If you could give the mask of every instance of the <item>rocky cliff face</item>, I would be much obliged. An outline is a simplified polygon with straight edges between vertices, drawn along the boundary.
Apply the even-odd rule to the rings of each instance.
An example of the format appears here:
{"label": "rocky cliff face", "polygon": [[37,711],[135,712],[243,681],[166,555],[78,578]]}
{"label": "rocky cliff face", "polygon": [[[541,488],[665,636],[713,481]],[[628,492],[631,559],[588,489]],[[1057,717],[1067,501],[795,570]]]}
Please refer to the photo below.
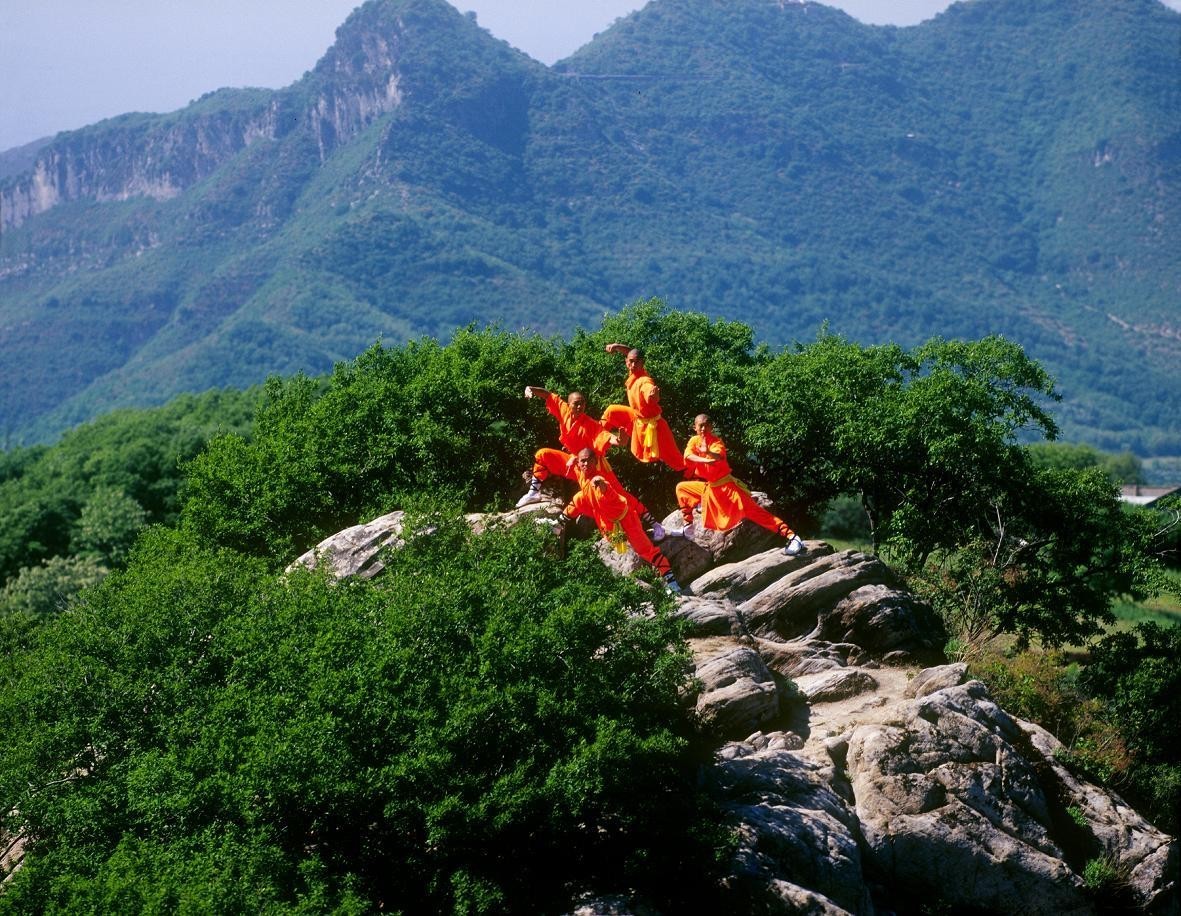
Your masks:
{"label": "rocky cliff face", "polygon": [[398,68],[402,23],[395,18],[373,23],[372,16],[355,16],[338,31],[338,40],[312,72],[284,91],[227,90],[211,93],[181,112],[165,115],[126,115],[80,131],[60,135],[39,152],[31,170],[0,185],[0,232],[63,203],[78,200],[105,202],[141,197],[167,201],[195,185],[246,149],[262,141],[275,141],[298,131],[312,139],[322,161],[380,117],[396,109],[403,101]]}
{"label": "rocky cliff face", "polygon": [[[786,558],[771,535],[745,523],[727,535],[708,534],[701,544],[669,539],[663,546],[682,582],[690,582],[694,596],[680,599],[678,611],[690,624],[698,690],[693,700],[700,729],[718,743],[708,780],[740,837],[728,880],[735,912],[855,914],[917,910],[920,903],[953,912],[1092,913],[1111,905],[1086,888],[1082,875],[1088,862],[1105,859],[1123,878],[1115,902],[1134,911],[1178,913],[1178,846],[1109,792],[1077,778],[1057,762],[1061,744],[1042,728],[1006,714],[961,664],[938,664],[944,634],[929,608],[898,587],[890,571],[875,558],[812,541],[804,557]],[[401,537],[401,512],[335,535],[298,560],[300,564],[330,563],[337,576],[380,573],[380,549]],[[649,912],[640,901],[608,895],[579,906],[579,914]],[[501,517],[469,516],[473,526],[556,514],[557,506],[542,504]],[[640,564],[635,555],[603,550],[604,560],[623,571]]]}

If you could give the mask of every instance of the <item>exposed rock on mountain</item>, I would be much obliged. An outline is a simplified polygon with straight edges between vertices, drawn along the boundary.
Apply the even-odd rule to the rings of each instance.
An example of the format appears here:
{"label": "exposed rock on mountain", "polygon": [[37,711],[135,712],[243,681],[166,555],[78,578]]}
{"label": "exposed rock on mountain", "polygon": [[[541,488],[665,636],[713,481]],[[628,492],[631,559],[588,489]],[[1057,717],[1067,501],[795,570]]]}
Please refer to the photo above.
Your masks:
{"label": "exposed rock on mountain", "polygon": [[[727,538],[714,541],[721,553],[744,558],[719,565],[707,546],[684,544],[668,552],[684,582],[687,570],[706,566],[692,581],[693,597],[679,599],[677,612],[689,622],[698,688],[693,699],[700,729],[718,742],[709,782],[740,838],[727,882],[736,912],[873,913],[923,901],[957,911],[1052,914],[1097,912],[1098,903],[1081,876],[1088,862],[1104,858],[1124,877],[1125,904],[1153,913],[1177,913],[1181,898],[1178,845],[1108,792],[1074,776],[1058,762],[1059,742],[1041,728],[1006,714],[961,664],[935,664],[944,636],[932,611],[899,587],[888,569],[873,557],[811,541],[803,557],[786,558],[777,545],[767,550],[762,531],[745,522]],[[371,568],[376,544],[396,536],[393,514],[324,541],[316,552],[338,575]],[[557,512],[557,503],[544,503],[501,516],[469,516],[474,526],[543,518]],[[616,896],[585,903],[576,912],[642,913],[644,903]],[[612,550],[603,558],[620,564]],[[315,552],[299,562],[315,563]]]}

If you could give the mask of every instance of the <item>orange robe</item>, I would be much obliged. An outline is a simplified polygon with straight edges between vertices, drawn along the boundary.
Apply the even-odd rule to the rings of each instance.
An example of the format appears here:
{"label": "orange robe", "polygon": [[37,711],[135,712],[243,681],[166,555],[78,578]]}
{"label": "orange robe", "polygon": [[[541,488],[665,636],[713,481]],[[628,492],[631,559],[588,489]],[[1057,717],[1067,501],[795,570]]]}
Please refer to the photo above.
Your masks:
{"label": "orange robe", "polygon": [[[767,529],[791,539],[794,533],[783,520],[775,516],[757,503],[744,485],[733,477],[726,455],[725,445],[717,436],[694,435],[687,444],[685,451],[687,467],[691,469],[695,479],[679,483],[676,488],[678,505],[687,524],[691,523],[693,508],[702,504],[702,523],[705,528],[720,531],[730,530],[746,518]],[[689,455],[708,456],[715,458],[714,462],[697,462],[687,460]]]}
{"label": "orange robe", "polygon": [[558,420],[559,440],[566,451],[549,448],[539,449],[535,454],[533,476],[544,481],[549,475],[568,476],[567,467],[573,463],[575,455],[584,448],[590,448],[601,457],[610,445],[610,432],[598,421],[586,414],[575,415],[565,400],[550,392],[545,399],[546,409]]}
{"label": "orange robe", "polygon": [[684,470],[684,460],[667,421],[662,416],[658,396],[660,391],[646,371],[630,372],[625,382],[629,405],[609,405],[603,413],[602,424],[608,429],[622,429],[629,435],[631,451],[638,460],[645,463],[662,461],[675,470]]}
{"label": "orange robe", "polygon": [[[576,476],[579,486],[579,491],[564,509],[564,515],[571,520],[583,515],[591,517],[605,538],[618,547],[622,543],[628,543],[636,554],[653,566],[658,574],[663,575],[669,572],[671,568],[668,560],[648,537],[643,528],[639,515],[632,508],[633,497],[621,488],[611,482],[597,469],[590,475],[584,475],[579,471]],[[601,491],[593,485],[592,481],[598,478],[607,481],[607,486]]]}

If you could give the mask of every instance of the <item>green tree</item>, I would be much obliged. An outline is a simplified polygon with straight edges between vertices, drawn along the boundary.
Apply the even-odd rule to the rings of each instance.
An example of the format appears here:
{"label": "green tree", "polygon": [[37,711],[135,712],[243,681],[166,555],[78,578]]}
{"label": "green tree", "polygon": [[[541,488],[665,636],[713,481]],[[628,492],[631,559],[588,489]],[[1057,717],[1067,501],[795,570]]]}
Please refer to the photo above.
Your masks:
{"label": "green tree", "polygon": [[1089,663],[1083,670],[1079,684],[1093,696],[1103,700],[1113,721],[1118,722],[1136,758],[1129,789],[1163,828],[1174,833],[1181,827],[1181,671],[1176,662],[1181,649],[1181,626],[1164,627],[1148,623],[1139,625],[1133,633],[1114,633],[1103,638],[1092,649]]}
{"label": "green tree", "polygon": [[147,521],[147,513],[139,503],[123,491],[110,488],[103,488],[96,491],[82,508],[71,538],[71,548],[76,554],[96,557],[106,565],[121,565],[125,560],[132,543]]}
{"label": "green tree", "polygon": [[875,547],[887,543],[910,564],[920,565],[936,546],[955,544],[980,528],[989,497],[1006,491],[1014,468],[1023,464],[1015,434],[1026,427],[1054,435],[1055,425],[1037,399],[1053,394],[1051,379],[1016,345],[997,337],[969,343],[934,340],[908,353],[897,346],[863,347],[826,334],[814,343],[781,354],[758,371],[749,400],[752,417],[747,425],[752,449],[774,492],[790,492],[811,507],[841,493],[859,493],[871,526]]}
{"label": "green tree", "polygon": [[453,494],[476,509],[503,502],[543,436],[547,419],[529,411],[520,391],[526,379],[553,379],[557,365],[557,344],[535,337],[525,338],[495,330],[464,329],[445,346],[426,339],[397,348],[373,347],[355,360],[339,364],[328,379],[269,379],[250,441],[235,435],[221,437],[189,465],[184,525],[214,542],[286,562],[331,532],[399,506],[414,493]]}
{"label": "green tree", "polygon": [[1085,444],[1056,442],[1033,443],[1026,448],[1035,465],[1046,468],[1083,470],[1095,467],[1102,468],[1116,484],[1144,484],[1146,480],[1140,460],[1130,452],[1115,454],[1107,453]]}
{"label": "green tree", "polygon": [[1017,468],[1007,492],[992,494],[982,509],[989,526],[933,552],[922,567],[911,567],[911,583],[941,610],[951,630],[971,641],[985,640],[1001,633],[1014,633],[1023,645],[1035,637],[1048,646],[1083,642],[1114,620],[1110,607],[1112,597],[1125,593],[1141,599],[1165,586],[1160,566],[1151,555],[1156,532],[1152,519],[1142,512],[1125,512],[1107,475],[1097,468],[1086,471]]}
{"label": "green tree", "polygon": [[0,912],[177,909],[192,911],[262,909],[512,912],[561,910],[586,887],[636,888],[674,909],[707,899],[714,861],[727,842],[695,787],[698,764],[681,700],[688,662],[661,592],[609,573],[589,546],[578,545],[564,564],[553,563],[545,536],[527,525],[474,537],[465,524],[437,516],[412,526],[426,532],[392,554],[379,581],[333,583],[307,572],[277,578],[262,560],[198,546],[179,533],[154,528],[141,540],[126,571],[114,573],[70,612],[48,623],[0,674],[0,729],[6,736],[0,775],[0,830],[21,831],[31,840],[26,864],[0,897]]}
{"label": "green tree", "polygon": [[97,584],[107,574],[107,568],[94,556],[51,557],[37,566],[23,568],[0,589],[0,615],[22,615],[37,620],[46,618],[63,610],[84,589]]}

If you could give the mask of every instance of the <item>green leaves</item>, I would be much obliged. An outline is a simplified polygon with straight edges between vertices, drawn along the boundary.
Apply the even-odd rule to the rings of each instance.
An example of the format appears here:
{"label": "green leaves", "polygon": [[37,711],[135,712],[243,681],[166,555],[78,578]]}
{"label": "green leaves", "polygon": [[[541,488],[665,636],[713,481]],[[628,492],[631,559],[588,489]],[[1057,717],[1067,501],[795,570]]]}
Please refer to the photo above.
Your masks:
{"label": "green leaves", "polygon": [[[720,840],[697,820],[703,817],[679,694],[687,672],[675,622],[664,611],[662,593],[610,573],[584,544],[558,564],[543,533],[524,526],[474,537],[463,522],[436,515],[410,527],[424,533],[390,556],[381,581],[333,583],[304,571],[278,579],[259,561],[201,547],[183,535],[156,529],[140,543],[126,572],[115,574],[23,648],[0,693],[0,726],[7,739],[0,774],[5,829],[19,829],[35,840],[28,865],[0,899],[0,912],[47,908],[100,910],[105,906],[231,909],[248,896],[278,908],[545,910],[563,907],[574,888],[594,885],[639,886],[674,897],[708,874],[711,847],[682,840],[682,831]],[[209,864],[237,854],[233,878],[210,879]]]}

